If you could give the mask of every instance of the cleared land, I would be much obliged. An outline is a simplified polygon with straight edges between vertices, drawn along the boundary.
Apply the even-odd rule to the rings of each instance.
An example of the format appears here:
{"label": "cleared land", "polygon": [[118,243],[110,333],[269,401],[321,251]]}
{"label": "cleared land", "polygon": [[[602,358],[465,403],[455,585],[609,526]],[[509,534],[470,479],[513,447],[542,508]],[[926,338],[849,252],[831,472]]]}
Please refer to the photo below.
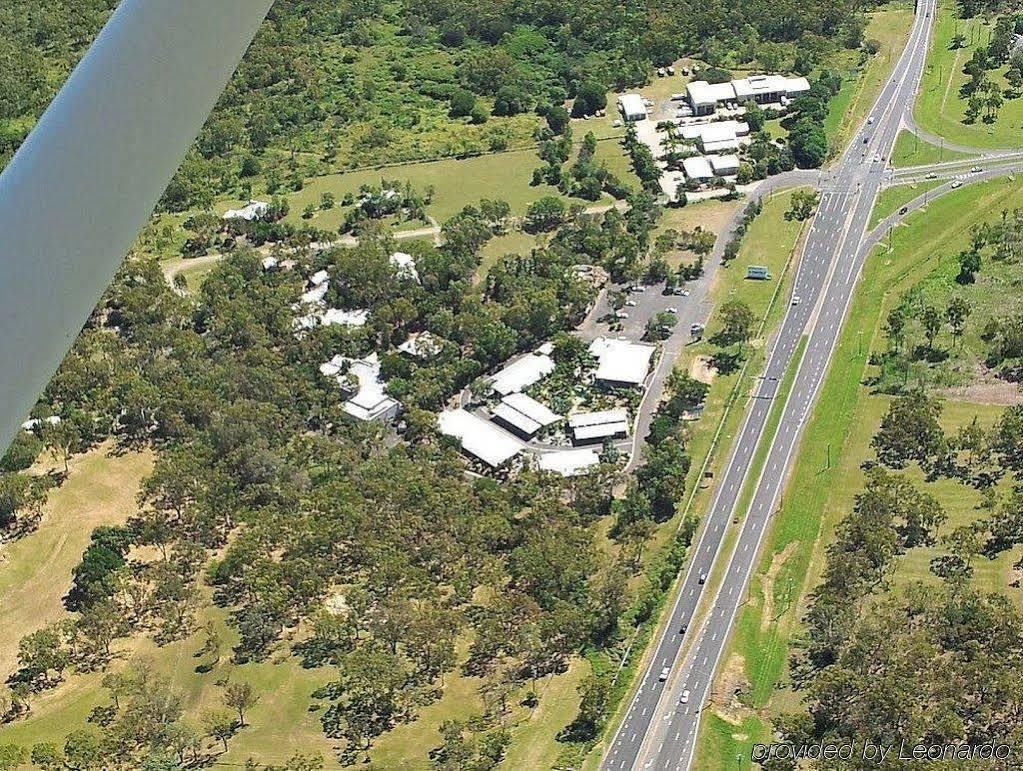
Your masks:
{"label": "cleared land", "polygon": [[[514,215],[522,215],[530,203],[546,195],[561,195],[555,187],[545,184],[531,185],[533,171],[541,165],[536,149],[530,148],[467,158],[408,164],[315,177],[308,180],[302,190],[286,195],[291,209],[286,221],[296,224],[304,223],[326,230],[335,230],[340,226],[349,207],[336,206],[326,211],[317,210],[311,219],[302,219],[303,210],[310,204],[318,207],[323,193],[330,192],[340,201],[348,194],[356,196],[362,185],[380,185],[382,180],[395,181],[403,185],[408,182],[421,194],[430,186],[434,193],[425,213],[441,222],[459,212],[465,205],[478,203],[481,198],[499,199],[508,202]],[[615,138],[599,142],[597,157],[631,186],[638,187],[638,181],[629,167],[620,144]],[[398,229],[413,229],[429,223],[396,221],[391,224]],[[242,201],[222,201],[216,206],[219,213],[240,205]],[[588,126],[575,124],[577,140],[581,141]],[[593,202],[570,198],[571,202],[590,206]]]}
{"label": "cleared land", "polygon": [[[790,643],[798,636],[807,593],[820,578],[825,543],[863,485],[862,461],[870,455],[869,445],[890,399],[874,393],[862,383],[871,370],[866,357],[881,339],[884,314],[897,303],[902,292],[944,269],[941,257],[968,234],[969,225],[1003,206],[1019,205],[1023,193],[1001,181],[956,191],[911,218],[909,226],[897,232],[892,254],[880,249],[869,258],[817,406],[802,441],[795,467],[751,584],[749,598],[738,619],[726,662],[742,661],[732,674],[726,696],[710,706],[700,735],[702,759],[749,756],[751,743],[770,738],[769,718],[798,707],[798,695],[784,688]],[[923,485],[949,509],[948,529],[978,516],[960,485],[945,481]],[[978,565],[974,581],[986,589],[1010,591],[1018,603],[1023,597],[1018,590],[1009,590],[1008,566],[1019,556],[1016,549],[985,566]],[[998,411],[988,405],[948,402],[943,413],[946,430],[978,417],[982,423],[990,422]],[[901,559],[896,582],[922,577],[933,551],[916,548]],[[709,759],[699,768],[718,768]],[[971,212],[969,217],[957,219],[956,213]],[[732,699],[736,687],[741,696]]]}
{"label": "cleared land", "polygon": [[4,679],[17,667],[17,646],[22,636],[67,615],[61,600],[71,587],[72,569],[79,561],[94,528],[104,524],[121,524],[136,510],[135,497],[141,481],[152,469],[153,458],[150,452],[139,453],[109,454],[110,446],[103,446],[71,460],[71,474],[62,486],[51,491],[39,527],[30,534],[0,547],[0,606],[3,610],[4,623],[0,625],[0,672]]}
{"label": "cleared land", "polygon": [[[1006,99],[993,122],[985,123],[982,117],[973,123],[964,123],[967,102],[959,94],[960,89],[969,79],[962,69],[978,46],[987,44],[992,26],[982,18],[960,19],[950,4],[939,9],[935,22],[933,44],[929,55],[914,114],[915,120],[921,127],[954,143],[978,148],[1011,148],[1020,146],[1023,127],[1023,98]],[[1008,86],[1004,76],[1007,66],[988,74],[1003,90]],[[962,48],[952,49],[952,40],[957,33],[963,35],[966,42]]]}

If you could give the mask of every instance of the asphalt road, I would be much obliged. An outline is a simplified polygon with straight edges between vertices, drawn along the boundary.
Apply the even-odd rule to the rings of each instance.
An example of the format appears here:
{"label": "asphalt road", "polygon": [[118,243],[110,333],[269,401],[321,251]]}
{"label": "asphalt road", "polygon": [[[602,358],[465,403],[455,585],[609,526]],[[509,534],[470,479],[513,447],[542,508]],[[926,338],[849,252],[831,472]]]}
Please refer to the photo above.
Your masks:
{"label": "asphalt road", "polygon": [[[913,103],[924,64],[936,0],[921,0],[908,45],[876,102],[869,122],[861,127],[837,165],[822,179],[820,204],[804,248],[792,295],[801,301],[791,305],[770,350],[764,376],[751,398],[747,415],[722,476],[673,607],[636,694],[601,766],[606,769],[686,769],[692,764],[701,709],[706,700],[734,618],[743,598],[759,549],[804,424],[822,382],[865,255],[863,240],[877,193],[885,183],[885,165],[874,156],[890,157],[899,130]],[[747,513],[735,511],[755,453],[765,431],[777,389],[804,335],[808,340],[778,427],[773,437]],[[697,617],[704,588],[702,576],[709,576],[730,528],[738,528],[736,543],[713,602]],[[663,668],[670,670],[666,682],[659,679]],[[742,514],[740,526],[732,525],[733,517]],[[682,691],[689,691],[686,703],[681,703]]]}

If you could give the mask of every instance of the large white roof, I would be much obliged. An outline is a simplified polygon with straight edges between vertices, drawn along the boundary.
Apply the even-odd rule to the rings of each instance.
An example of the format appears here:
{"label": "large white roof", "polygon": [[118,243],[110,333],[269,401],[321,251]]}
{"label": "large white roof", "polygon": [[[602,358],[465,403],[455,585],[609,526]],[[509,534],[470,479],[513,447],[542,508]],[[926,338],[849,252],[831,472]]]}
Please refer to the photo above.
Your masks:
{"label": "large white roof", "polygon": [[501,399],[503,404],[528,417],[543,426],[551,425],[561,419],[561,416],[551,410],[547,406],[523,393],[511,393]]}
{"label": "large white roof", "polygon": [[727,140],[708,141],[703,143],[703,148],[706,153],[711,154],[738,150],[739,143],[737,139],[725,139]]}
{"label": "large white roof", "polygon": [[366,421],[374,420],[389,414],[395,413],[400,405],[396,400],[386,394],[385,385],[380,375],[380,364],[377,354],[373,353],[363,359],[354,360],[338,355],[320,366],[320,372],[325,376],[335,378],[340,384],[344,376],[341,374],[345,364],[348,364],[347,374],[353,375],[358,381],[358,391],[342,405],[345,412],[358,419]]}
{"label": "large white roof", "polygon": [[464,450],[492,467],[498,467],[521,451],[522,445],[512,437],[486,421],[458,407],[438,414],[438,429],[444,434],[459,439]]}
{"label": "large white roof", "polygon": [[524,394],[516,392],[503,397],[502,401],[494,411],[495,416],[524,433],[531,436],[544,427],[558,421],[561,417],[539,402]]}
{"label": "large white roof", "polygon": [[579,413],[569,416],[568,421],[569,425],[573,428],[577,428],[628,421],[628,411],[624,408],[616,408],[614,409],[583,413]]}
{"label": "large white roof", "polygon": [[738,156],[734,155],[720,155],[718,156],[711,156],[709,159],[714,171],[718,175],[724,175],[733,174],[739,169],[740,163]]}
{"label": "large white roof", "polygon": [[687,178],[694,179],[709,179],[715,176],[709,162],[706,157],[700,156],[695,156],[683,159],[683,167]]}
{"label": "large white roof", "polygon": [[764,94],[783,94],[786,90],[786,78],[779,75],[752,75],[745,78],[733,80],[732,84],[738,99],[748,99]]}
{"label": "large white roof", "polygon": [[539,469],[560,474],[564,476],[571,476],[579,474],[599,464],[599,455],[591,449],[573,449],[540,454],[538,461]]}
{"label": "large white roof", "polygon": [[732,100],[736,95],[732,83],[711,84],[703,80],[690,82],[686,87],[688,96],[691,103],[696,106],[707,105],[713,105],[718,102]]}
{"label": "large white roof", "polygon": [[705,142],[711,142],[725,140],[734,140],[739,136],[746,136],[749,132],[749,125],[745,122],[729,120],[697,124],[690,124],[682,126],[680,130],[682,136],[687,139],[700,139]]}
{"label": "large white roof", "polygon": [[573,429],[573,434],[576,441],[587,441],[628,434],[628,423],[624,421],[619,421],[587,426],[583,426]]}
{"label": "large white roof", "polygon": [[529,353],[509,364],[493,376],[492,381],[494,390],[503,396],[523,389],[535,383],[554,370],[555,364],[552,358],[545,354]]}
{"label": "large white roof", "polygon": [[652,345],[637,343],[627,340],[601,337],[593,341],[588,351],[597,358],[599,363],[596,374],[598,380],[609,381],[639,385],[645,380],[649,368],[650,360],[656,348]]}
{"label": "large white roof", "polygon": [[618,100],[619,106],[625,118],[631,120],[644,119],[647,115],[647,109],[642,97],[638,94],[631,93],[621,95]]}

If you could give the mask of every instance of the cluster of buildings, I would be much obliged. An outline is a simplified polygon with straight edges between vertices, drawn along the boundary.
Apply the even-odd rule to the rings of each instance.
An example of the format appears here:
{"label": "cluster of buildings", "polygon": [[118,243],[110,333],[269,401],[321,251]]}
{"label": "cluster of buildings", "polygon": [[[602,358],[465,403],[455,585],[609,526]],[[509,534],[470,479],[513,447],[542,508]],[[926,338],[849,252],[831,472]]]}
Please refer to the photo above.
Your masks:
{"label": "cluster of buildings", "polygon": [[687,83],[685,97],[694,116],[714,115],[719,109],[738,110],[747,102],[752,101],[760,105],[776,105],[781,108],[787,107],[791,100],[810,90],[810,85],[806,77],[790,77],[774,74],[762,74],[715,84],[700,80]]}
{"label": "cluster of buildings", "polygon": [[685,91],[671,96],[672,102],[684,102],[676,117],[657,123],[673,123],[678,136],[695,144],[699,153],[682,159],[680,170],[669,170],[668,164],[660,160],[665,154],[659,131],[647,122],[651,102],[638,94],[624,94],[618,98],[618,108],[624,120],[637,123],[637,137],[649,146],[664,170],[661,181],[662,189],[669,198],[674,198],[680,184],[688,182],[696,183],[689,189],[699,190],[712,180],[733,177],[740,171],[740,149],[750,141],[748,123],[735,119],[745,112],[747,103],[752,102],[777,111],[784,111],[794,98],[809,91],[811,86],[805,77],[791,77],[775,74],[762,74],[719,83],[697,80],[687,83]]}
{"label": "cluster of buildings", "polygon": [[[628,410],[623,407],[593,412],[574,412],[566,417],[555,412],[523,391],[554,371],[553,346],[549,342],[511,362],[490,378],[490,384],[499,401],[490,410],[473,412],[462,407],[441,412],[437,424],[442,433],[458,440],[463,451],[490,469],[500,469],[521,453],[533,455],[538,468],[566,475],[582,473],[600,463],[599,454],[593,447],[609,440],[621,440],[629,437],[630,423]],[[590,343],[589,352],[598,360],[593,376],[595,384],[610,388],[642,386],[647,378],[656,346],[619,339],[599,338]],[[559,425],[573,447],[567,447],[539,439],[545,429]]]}

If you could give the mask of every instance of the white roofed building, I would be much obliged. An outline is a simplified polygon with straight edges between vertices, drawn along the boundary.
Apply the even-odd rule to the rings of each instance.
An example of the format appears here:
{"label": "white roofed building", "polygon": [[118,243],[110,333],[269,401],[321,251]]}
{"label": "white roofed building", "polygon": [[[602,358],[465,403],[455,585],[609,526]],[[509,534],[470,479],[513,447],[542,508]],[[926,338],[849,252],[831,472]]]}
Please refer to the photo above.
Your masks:
{"label": "white roofed building", "polygon": [[390,256],[389,261],[390,265],[394,268],[396,275],[400,278],[414,281],[418,283],[420,279],[417,268],[415,259],[412,255],[402,252],[395,252]]}
{"label": "white roofed building", "polygon": [[336,309],[327,309],[320,318],[321,324],[325,326],[340,325],[338,326],[357,327],[363,326],[367,323],[369,316],[369,310],[365,309],[348,310]]}
{"label": "white roofed building", "polygon": [[599,337],[590,344],[589,352],[598,359],[598,366],[595,377],[597,381],[612,385],[640,385],[645,381],[653,354],[656,346],[620,339]]}
{"label": "white roofed building", "polygon": [[561,416],[555,413],[543,404],[522,393],[516,392],[503,397],[500,404],[493,411],[494,419],[512,430],[525,437],[531,437],[543,428],[561,420]]}
{"label": "white roofed building", "polygon": [[699,80],[688,83],[686,87],[686,95],[695,115],[707,115],[713,113],[719,103],[735,100],[735,91],[731,83],[725,83],[711,84],[706,81]]}
{"label": "white roofed building", "polygon": [[319,367],[320,371],[324,376],[334,378],[342,389],[350,393],[349,384],[353,377],[358,383],[357,388],[342,405],[345,412],[358,420],[384,422],[395,420],[400,412],[401,406],[399,402],[386,394],[385,385],[380,376],[380,364],[377,355],[373,353],[363,359],[353,360],[339,355]]}
{"label": "white roofed building", "polygon": [[240,219],[250,221],[256,220],[266,214],[269,209],[269,204],[265,202],[256,200],[250,200],[246,206],[240,209],[232,209],[224,213],[223,220]]}
{"label": "white roofed building", "polygon": [[716,176],[731,176],[737,174],[740,166],[740,161],[737,155],[714,155],[709,157],[709,161]]}
{"label": "white roofed building", "polygon": [[647,108],[642,97],[638,94],[622,94],[618,99],[618,107],[625,121],[638,121],[646,119],[648,115]]}
{"label": "white roofed building", "polygon": [[534,352],[525,355],[507,365],[491,378],[492,386],[497,393],[503,396],[520,391],[537,382],[550,373],[555,369],[555,363],[549,354]]}
{"label": "white roofed building", "polygon": [[441,433],[458,439],[463,450],[492,468],[500,467],[520,452],[523,448],[519,442],[487,421],[459,408],[442,412],[438,416],[438,426]]}
{"label": "white roofed building", "polygon": [[687,179],[698,180],[707,180],[711,179],[715,176],[712,168],[706,157],[700,156],[691,157],[683,159],[683,168]]}
{"label": "white roofed building", "polygon": [[602,442],[607,439],[627,437],[629,429],[628,412],[624,407],[596,412],[584,413],[568,416],[568,422],[576,444],[583,444],[597,442]]}
{"label": "white roofed building", "polygon": [[581,474],[599,465],[600,461],[599,455],[593,449],[573,449],[544,453],[538,456],[538,465],[541,470],[553,472],[565,476],[573,476]]}

